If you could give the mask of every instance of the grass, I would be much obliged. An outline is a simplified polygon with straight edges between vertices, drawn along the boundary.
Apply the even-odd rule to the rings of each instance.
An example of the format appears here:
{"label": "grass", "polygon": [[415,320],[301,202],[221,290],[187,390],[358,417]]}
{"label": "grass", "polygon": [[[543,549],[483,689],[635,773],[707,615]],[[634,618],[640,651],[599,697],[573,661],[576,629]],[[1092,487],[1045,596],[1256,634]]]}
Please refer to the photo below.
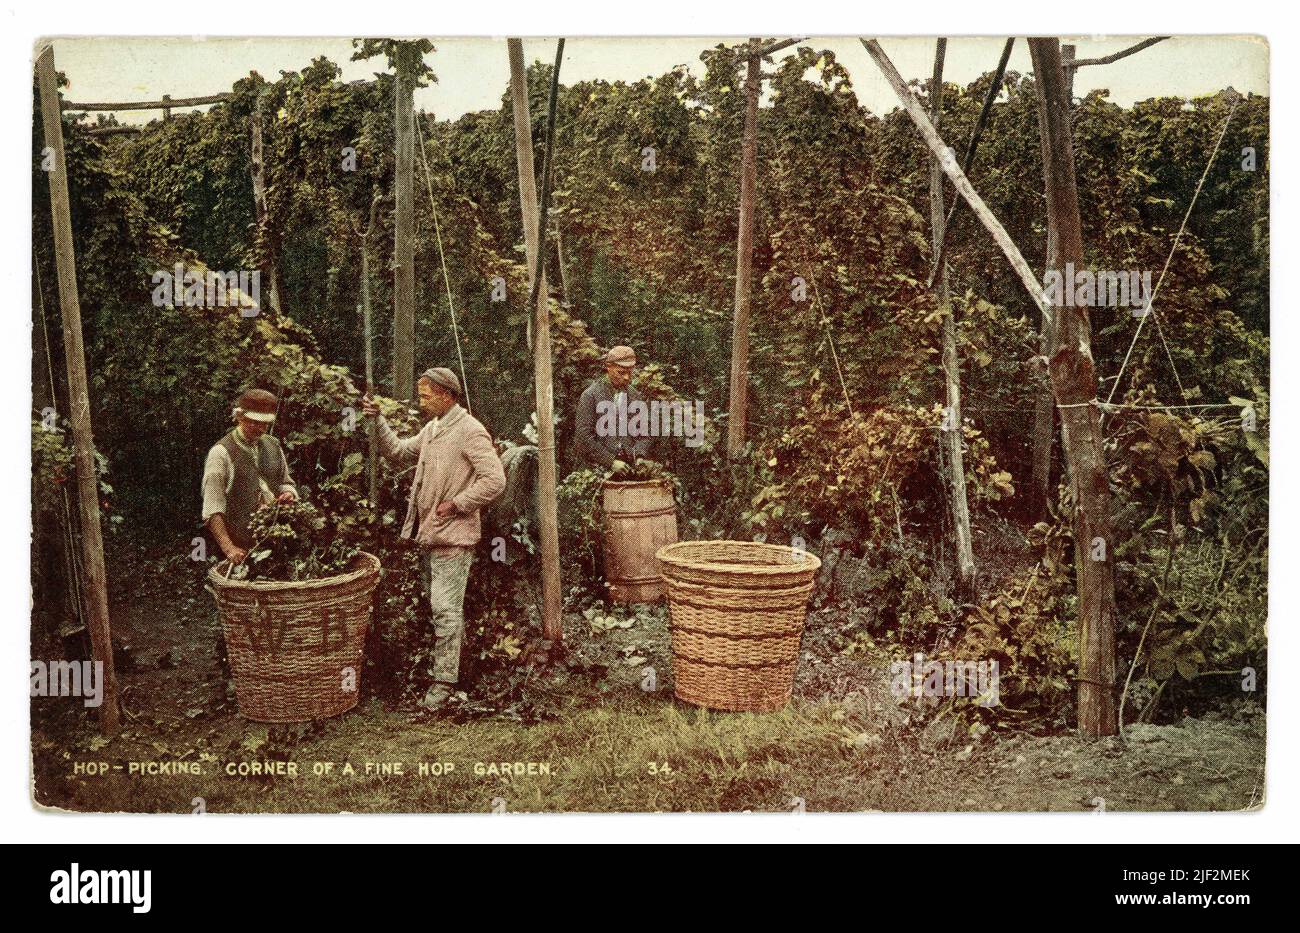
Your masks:
{"label": "grass", "polygon": [[[419,721],[399,718],[370,703],[286,748],[273,735],[265,747],[202,761],[203,775],[72,778],[73,808],[99,809],[115,798],[120,809],[189,813],[200,796],[207,812],[491,812],[494,808],[512,811],[789,811],[802,799],[810,809],[866,808],[870,801],[845,795],[863,768],[841,739],[844,716],[839,705],[795,702],[778,714],[727,714],[686,707],[650,694],[591,708],[573,704],[556,720],[530,726],[501,720]],[[228,776],[226,764],[286,757],[300,769],[297,777]],[[533,774],[493,773],[489,766],[502,763],[536,763]],[[366,774],[366,763],[402,762],[404,774]],[[418,774],[420,762],[453,764],[446,774]],[[118,760],[110,745],[102,750],[107,760]],[[329,773],[313,773],[324,762],[331,762]],[[356,773],[343,774],[347,762]]]}
{"label": "grass", "polygon": [[[462,722],[414,719],[370,703],[295,740],[245,724],[251,739],[234,752],[201,751],[202,775],[85,777],[71,774],[73,760],[170,760],[165,746],[121,737],[86,755],[58,751],[53,743],[37,743],[37,801],[73,810],[178,813],[284,812],[733,812],[971,810],[1086,811],[1099,794],[1113,810],[1227,810],[1258,806],[1262,799],[1263,711],[1172,726],[1139,728],[1129,741],[1088,742],[1073,736],[1005,736],[974,743],[890,728],[856,696],[840,701],[794,701],[779,714],[723,714],[683,706],[662,695],[624,695],[597,707],[574,701],[555,720],[533,725],[488,718]],[[297,762],[298,777],[229,776],[227,763],[276,760]],[[533,773],[495,773],[489,764],[534,762]],[[403,774],[367,774],[366,763],[402,762]],[[419,762],[454,764],[446,773],[418,774]],[[333,764],[329,773],[313,773],[325,761]]]}
{"label": "grass", "polygon": [[[547,689],[547,719],[521,723],[506,704],[490,717],[462,710],[453,718],[430,718],[368,699],[341,717],[302,727],[267,728],[240,718],[214,670],[212,625],[207,604],[192,593],[171,617],[162,610],[178,605],[173,594],[164,592],[126,603],[116,620],[132,639],[137,665],[126,673],[128,726],[110,741],[98,736],[94,718],[81,705],[32,700],[33,797],[37,805],[74,811],[167,813],[420,812],[614,812],[1023,811],[1090,812],[1099,796],[1110,810],[1234,810],[1259,807],[1264,791],[1264,713],[1252,697],[1171,726],[1132,726],[1126,738],[1087,742],[1071,732],[1028,736],[1006,722],[978,735],[959,718],[893,699],[879,663],[822,651],[813,643],[793,700],[777,714],[716,713],[676,702],[664,676],[656,693],[640,689],[641,664],[627,665],[629,651],[666,675],[671,668],[663,619],[656,615],[596,636],[582,616],[571,617],[574,671]],[[201,775],[130,776],[125,767],[132,761],[199,764]],[[296,763],[297,777],[228,775],[227,765],[263,761]],[[367,774],[367,764],[401,763],[403,773]],[[419,774],[420,762],[453,764],[446,773]],[[76,773],[77,765],[107,762],[103,776]],[[487,767],[499,762],[533,764],[532,773]]]}

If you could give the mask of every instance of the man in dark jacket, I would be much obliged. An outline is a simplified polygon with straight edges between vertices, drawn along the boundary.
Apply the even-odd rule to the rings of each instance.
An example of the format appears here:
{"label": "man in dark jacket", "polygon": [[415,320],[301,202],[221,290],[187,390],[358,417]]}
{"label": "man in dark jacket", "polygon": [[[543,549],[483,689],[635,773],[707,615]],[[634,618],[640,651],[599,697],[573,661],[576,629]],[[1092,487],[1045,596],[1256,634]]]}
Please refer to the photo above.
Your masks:
{"label": "man in dark jacket", "polygon": [[[626,410],[632,402],[644,402],[643,397],[631,384],[636,364],[635,352],[629,346],[614,346],[605,357],[605,377],[594,380],[581,395],[575,416],[575,445],[580,457],[585,463],[609,470],[617,460],[628,464],[649,456],[651,440],[648,432],[630,432],[624,429],[627,424]],[[622,418],[616,417],[619,411],[625,412]]]}

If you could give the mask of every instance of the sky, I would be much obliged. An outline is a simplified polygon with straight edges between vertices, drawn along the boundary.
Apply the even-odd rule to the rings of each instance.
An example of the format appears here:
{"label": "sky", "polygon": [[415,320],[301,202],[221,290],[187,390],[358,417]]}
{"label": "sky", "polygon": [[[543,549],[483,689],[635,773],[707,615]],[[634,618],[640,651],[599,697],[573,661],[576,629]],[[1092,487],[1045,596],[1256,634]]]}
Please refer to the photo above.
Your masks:
{"label": "sky", "polygon": [[[344,81],[365,79],[387,68],[383,57],[353,63],[351,38],[92,37],[54,39],[56,67],[71,80],[64,98],[75,102],[110,102],[201,96],[227,91],[252,69],[271,80],[283,70],[299,70],[322,54],[342,67]],[[1074,93],[1081,96],[1096,88],[1109,88],[1111,99],[1123,106],[1155,96],[1195,97],[1231,86],[1241,92],[1269,93],[1269,49],[1261,37],[1175,37],[1112,64],[1078,69]],[[425,57],[439,82],[416,92],[415,106],[446,120],[470,112],[498,107],[508,84],[508,57],[504,38],[433,38],[436,50]],[[665,73],[681,63],[703,76],[700,53],[720,42],[737,43],[741,38],[673,37],[578,38],[567,39],[561,74],[562,83],[596,79],[632,81]],[[876,113],[886,112],[898,105],[893,93],[856,37],[813,38],[799,44],[831,49],[850,74],[858,99]],[[944,73],[946,80],[965,84],[995,67],[1005,38],[949,38]],[[882,38],[881,44],[905,79],[925,79],[933,68],[934,38]],[[1077,58],[1103,57],[1146,37],[1062,37],[1077,46]],[[554,40],[524,39],[525,60],[554,61]],[[1031,72],[1027,43],[1016,42],[1009,69]],[[116,114],[123,123],[144,123],[161,115],[151,111],[124,111]],[[777,54],[777,60],[793,52],[793,48]]]}

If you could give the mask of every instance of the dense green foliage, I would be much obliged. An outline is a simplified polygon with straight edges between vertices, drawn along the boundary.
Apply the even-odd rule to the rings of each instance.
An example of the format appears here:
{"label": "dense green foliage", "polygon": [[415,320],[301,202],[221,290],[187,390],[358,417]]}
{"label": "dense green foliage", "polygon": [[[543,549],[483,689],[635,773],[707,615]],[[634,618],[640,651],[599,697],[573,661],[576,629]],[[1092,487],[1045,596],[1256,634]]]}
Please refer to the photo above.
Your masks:
{"label": "dense green foliage", "polygon": [[[749,457],[734,465],[723,458],[742,104],[740,62],[733,49],[706,50],[703,78],[681,69],[633,83],[588,81],[560,87],[550,283],[554,290],[555,403],[562,478],[577,466],[568,455],[574,406],[607,345],[631,343],[645,364],[637,383],[648,397],[702,399],[711,417],[703,446],[668,445],[666,464],[679,479],[682,535],[826,541],[879,562],[871,602],[881,607],[849,641],[854,649],[885,642],[1001,658],[1012,682],[1004,703],[1057,716],[1071,702],[1073,638],[1068,486],[1055,511],[1010,558],[988,551],[980,605],[954,606],[942,568],[948,519],[940,467],[940,319],[925,283],[929,264],[927,155],[905,115],[868,113],[832,52],[803,47],[769,70],[770,105],[760,111]],[[187,543],[198,522],[198,479],[205,450],[227,429],[229,401],[248,384],[281,393],[278,428],[296,477],[316,504],[356,526],[355,542],[403,571],[384,585],[394,620],[415,603],[412,559],[393,548],[407,480],[386,470],[379,503],[365,502],[364,426],[359,417],[361,249],[369,248],[381,392],[391,349],[392,200],[382,201],[374,237],[362,244],[372,198],[393,189],[392,73],[344,85],[335,64],[319,58],[301,71],[238,81],[229,102],[151,125],[137,137],[90,137],[85,120],[65,124],[97,443],[113,466],[119,501],[137,535]],[[1136,659],[1133,698],[1190,690],[1199,673],[1262,666],[1267,561],[1268,99],[1241,102],[1159,293],[1159,333],[1148,323],[1114,393],[1130,405],[1233,404],[1232,408],[1121,411],[1106,420],[1118,534],[1121,658]],[[453,295],[471,405],[495,437],[522,442],[532,411],[531,366],[511,111],[503,94],[501,107],[447,121],[420,119],[416,163],[417,367],[459,364],[446,291]],[[1150,100],[1122,109],[1097,90],[1077,102],[1073,122],[1087,261],[1092,268],[1160,270],[1230,106],[1227,96]],[[949,249],[965,398],[968,491],[976,525],[1013,539],[1017,486],[1027,480],[1039,330],[1032,306],[984,231],[959,210]],[[986,131],[971,179],[1030,260],[1044,254],[1045,224],[1034,81],[1012,73]],[[177,261],[193,269],[280,268],[282,315],[151,304],[150,274]],[[489,584],[474,651],[509,663],[533,606],[481,560]],[[596,578],[589,475],[577,474],[561,491],[563,537],[574,583]],[[1122,308],[1093,313],[1093,351],[1102,377],[1118,374],[1138,322]],[[990,77],[945,89],[943,135],[960,148],[969,137]],[[56,308],[46,185],[36,169],[33,235],[46,317]],[[256,224],[248,143],[254,119],[264,132],[269,218]],[[539,141],[550,67],[528,69],[535,141]],[[385,399],[385,411],[404,432],[416,428],[412,411]],[[532,549],[527,528],[509,543],[510,561]],[[361,47],[359,56],[406,54],[383,43]],[[1255,147],[1257,170],[1243,171],[1237,153]],[[507,300],[492,301],[498,276]]]}
{"label": "dense green foliage", "polygon": [[259,508],[251,515],[249,526],[253,544],[246,563],[233,569],[232,576],[252,580],[299,581],[322,579],[347,572],[359,550],[347,540],[345,521],[336,523],[309,503],[300,501],[291,503],[276,503]]}

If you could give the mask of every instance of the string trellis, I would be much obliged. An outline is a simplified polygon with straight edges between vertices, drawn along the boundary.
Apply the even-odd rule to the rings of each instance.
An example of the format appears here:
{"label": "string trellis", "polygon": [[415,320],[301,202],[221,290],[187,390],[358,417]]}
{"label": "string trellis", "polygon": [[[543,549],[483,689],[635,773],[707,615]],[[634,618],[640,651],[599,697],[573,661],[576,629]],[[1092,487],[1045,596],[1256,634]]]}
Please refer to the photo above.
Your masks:
{"label": "string trellis", "polygon": [[[1237,407],[1232,405],[1191,405],[1155,309],[1155,302],[1186,229],[1189,219],[1216,158],[1240,99],[1234,95],[1229,111],[1177,232],[1154,288],[1148,299],[1118,373],[1114,378],[1106,403],[1100,403],[1104,410],[1123,407],[1172,410],[1223,407]],[[1180,406],[1129,406],[1112,404],[1121,382],[1122,377],[1148,317],[1152,318],[1179,388],[1184,404]]]}

